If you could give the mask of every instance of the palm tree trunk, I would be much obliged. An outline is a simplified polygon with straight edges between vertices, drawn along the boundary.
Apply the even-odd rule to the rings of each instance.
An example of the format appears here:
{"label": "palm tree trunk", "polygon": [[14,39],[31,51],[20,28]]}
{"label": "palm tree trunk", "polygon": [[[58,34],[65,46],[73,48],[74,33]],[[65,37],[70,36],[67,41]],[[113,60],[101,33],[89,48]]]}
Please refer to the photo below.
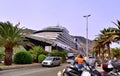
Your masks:
{"label": "palm tree trunk", "polygon": [[104,63],[104,56],[105,50],[104,52],[104,47],[100,48],[102,49],[102,63]]}
{"label": "palm tree trunk", "polygon": [[107,44],[108,52],[108,56],[111,60],[111,55],[110,48],[109,44]]}
{"label": "palm tree trunk", "polygon": [[100,56],[100,47],[98,52],[99,58]]}
{"label": "palm tree trunk", "polygon": [[11,65],[12,64],[12,60],[13,50],[12,48],[5,48],[5,55],[4,64],[7,65]]}

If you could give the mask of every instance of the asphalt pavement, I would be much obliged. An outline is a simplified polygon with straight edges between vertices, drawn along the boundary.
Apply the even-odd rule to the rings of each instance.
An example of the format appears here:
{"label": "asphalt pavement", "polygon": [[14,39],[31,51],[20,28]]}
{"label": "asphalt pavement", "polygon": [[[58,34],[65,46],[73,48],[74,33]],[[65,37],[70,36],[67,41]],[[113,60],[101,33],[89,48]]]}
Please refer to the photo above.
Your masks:
{"label": "asphalt pavement", "polygon": [[[24,64],[26,65],[20,64],[22,65],[18,64],[13,64],[9,66],[0,66],[0,71],[13,69],[26,68],[30,67],[34,67],[41,66],[41,64],[39,63],[34,63],[32,64]],[[101,71],[102,76],[105,76],[105,72],[103,70],[101,66],[100,67],[96,66],[96,68],[100,73]]]}
{"label": "asphalt pavement", "polygon": [[[32,64],[23,64],[25,65],[21,64],[14,64],[7,66],[0,66],[0,71],[5,70],[14,69],[21,68],[30,67],[41,66],[41,64],[39,63],[34,63]],[[97,65],[96,69],[100,72],[104,71],[103,70],[102,67],[98,67]]]}

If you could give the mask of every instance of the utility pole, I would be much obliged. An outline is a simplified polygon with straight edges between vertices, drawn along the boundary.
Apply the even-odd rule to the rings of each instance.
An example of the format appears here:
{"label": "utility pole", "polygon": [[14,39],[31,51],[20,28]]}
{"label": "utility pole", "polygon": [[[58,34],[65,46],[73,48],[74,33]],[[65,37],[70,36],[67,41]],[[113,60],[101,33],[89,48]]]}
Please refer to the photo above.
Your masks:
{"label": "utility pole", "polygon": [[86,55],[88,59],[88,17],[92,16],[89,14],[90,15],[86,15],[82,17],[86,18]]}

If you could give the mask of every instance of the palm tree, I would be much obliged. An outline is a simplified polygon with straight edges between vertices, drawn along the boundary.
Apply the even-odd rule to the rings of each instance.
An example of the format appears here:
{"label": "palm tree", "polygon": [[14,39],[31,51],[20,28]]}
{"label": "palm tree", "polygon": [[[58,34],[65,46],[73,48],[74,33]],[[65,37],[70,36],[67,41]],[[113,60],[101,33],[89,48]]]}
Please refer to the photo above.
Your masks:
{"label": "palm tree", "polygon": [[[101,38],[101,36],[97,37],[96,40],[94,41],[95,44],[94,44],[94,49],[96,51],[96,54],[100,55],[97,57],[102,58],[102,62],[104,62],[104,53],[105,53],[105,50],[104,50],[105,48],[104,40]],[[100,34],[101,35],[101,34]]]}
{"label": "palm tree", "polygon": [[113,28],[114,31],[116,31],[112,34],[114,38],[114,40],[112,41],[116,42],[120,41],[120,21],[118,20],[117,19],[117,23],[113,22],[117,27],[118,28]]}
{"label": "palm tree", "polygon": [[116,58],[120,59],[120,48],[112,48],[113,56],[114,57],[118,57]]}
{"label": "palm tree", "polygon": [[120,21],[118,20],[117,19],[117,23],[113,22],[117,27],[118,28],[112,28],[110,27],[106,29],[105,27],[104,29],[100,31],[101,33],[102,34],[98,34],[100,35],[96,38],[95,43],[94,49],[102,49],[102,51],[101,50],[97,50],[100,54],[102,52],[102,59],[104,59],[104,53],[106,52],[105,49],[106,47],[108,51],[108,57],[111,58],[110,47],[111,42],[119,42],[120,40]]}
{"label": "palm tree", "polygon": [[14,47],[19,45],[23,43],[24,36],[22,35],[21,31],[22,30],[18,28],[18,27],[20,23],[19,23],[14,26],[13,25],[13,24],[8,21],[6,22],[0,22],[0,46],[3,46],[5,49],[5,55],[4,64],[7,65],[11,65],[12,63],[13,48]]}
{"label": "palm tree", "polygon": [[107,48],[108,52],[108,57],[111,58],[110,47],[110,45],[114,38],[113,39],[113,35],[114,31],[112,27],[111,29],[110,27],[106,29],[105,28],[101,31],[102,35],[103,40],[104,38],[104,43]]}
{"label": "palm tree", "polygon": [[100,57],[100,42],[99,44],[98,40],[94,40],[94,48],[93,46],[94,53],[97,58]]}
{"label": "palm tree", "polygon": [[111,34],[110,34],[112,31],[112,29],[110,28],[105,29],[104,27],[104,29],[99,32],[101,32],[98,36],[95,41],[95,45],[94,48],[98,49],[97,52],[99,53],[99,57],[101,52],[102,54],[102,60],[104,63],[104,55],[106,51],[105,49],[107,46],[108,52],[109,59],[111,54],[110,52],[110,48],[111,38]]}

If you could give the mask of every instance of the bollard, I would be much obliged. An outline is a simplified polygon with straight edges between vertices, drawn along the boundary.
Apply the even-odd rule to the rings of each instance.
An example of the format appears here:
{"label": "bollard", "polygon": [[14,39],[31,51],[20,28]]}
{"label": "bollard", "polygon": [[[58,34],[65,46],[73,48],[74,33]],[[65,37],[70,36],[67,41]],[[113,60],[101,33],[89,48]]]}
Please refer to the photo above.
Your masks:
{"label": "bollard", "polygon": [[60,70],[57,74],[57,76],[62,76],[62,74]]}

